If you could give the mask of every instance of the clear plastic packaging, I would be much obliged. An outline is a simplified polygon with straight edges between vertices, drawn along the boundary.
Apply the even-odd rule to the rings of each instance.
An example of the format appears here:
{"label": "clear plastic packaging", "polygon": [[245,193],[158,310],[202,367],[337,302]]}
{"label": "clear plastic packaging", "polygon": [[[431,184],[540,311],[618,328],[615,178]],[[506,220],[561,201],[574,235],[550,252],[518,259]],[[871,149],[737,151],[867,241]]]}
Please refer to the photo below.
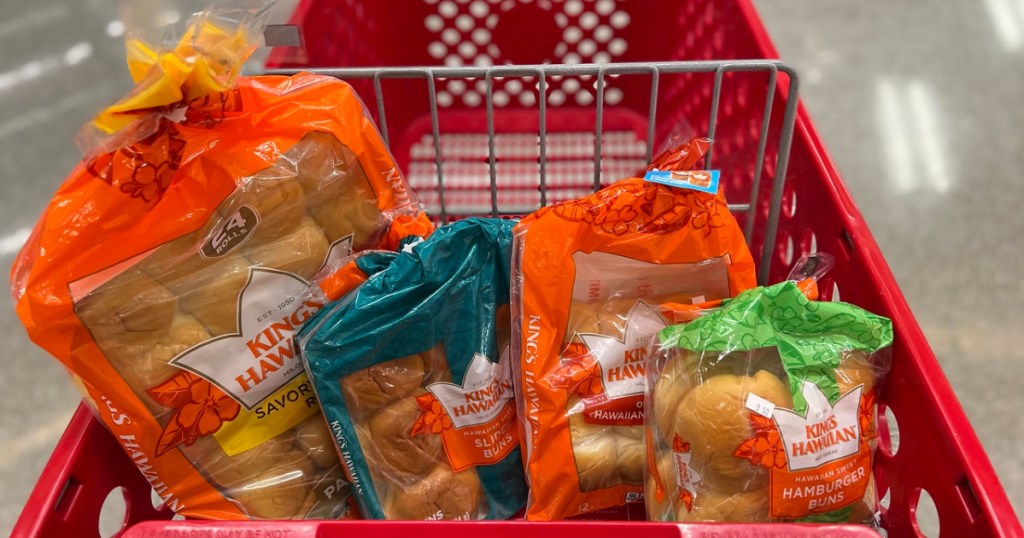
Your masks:
{"label": "clear plastic packaging", "polygon": [[509,260],[513,222],[494,219],[467,219],[438,229],[430,238],[402,250],[387,267],[379,266],[357,288],[323,310],[299,335],[302,353],[364,516],[371,519],[444,520],[507,519],[520,510],[526,500],[509,367]]}
{"label": "clear plastic packaging", "polygon": [[648,442],[645,493],[650,520],[688,522],[708,521],[731,522],[816,521],[872,523],[879,507],[871,477],[871,463],[877,440],[875,403],[883,375],[888,371],[892,329],[890,321],[845,303],[817,302],[813,268],[797,278],[804,286],[791,281],[747,291],[689,324],[667,327],[655,339],[647,366],[648,383],[646,433]]}
{"label": "clear plastic packaging", "polygon": [[130,48],[130,66],[139,86],[101,114],[83,133],[90,153],[59,188],[15,263],[11,282],[17,310],[32,339],[64,363],[103,419],[169,507],[187,516],[222,519],[336,518],[351,515],[351,498],[310,383],[292,345],[295,333],[324,303],[304,298],[308,285],[321,268],[364,248],[395,248],[404,235],[427,234],[431,228],[352,88],[337,80],[305,74],[288,77],[239,77],[238,70],[259,35],[260,11],[227,6],[198,15],[175,49]]}
{"label": "clear plastic packaging", "polygon": [[[526,519],[561,520],[642,500],[644,456],[643,429],[646,351],[651,337],[679,316],[692,317],[694,306],[727,298],[755,285],[753,262],[738,226],[729,213],[722,194],[661,185],[636,178],[620,181],[590,196],[542,209],[524,219],[516,228],[513,267],[513,349],[520,419],[530,493]],[[709,141],[698,138],[663,152],[650,168],[671,171],[686,171],[703,157]]]}

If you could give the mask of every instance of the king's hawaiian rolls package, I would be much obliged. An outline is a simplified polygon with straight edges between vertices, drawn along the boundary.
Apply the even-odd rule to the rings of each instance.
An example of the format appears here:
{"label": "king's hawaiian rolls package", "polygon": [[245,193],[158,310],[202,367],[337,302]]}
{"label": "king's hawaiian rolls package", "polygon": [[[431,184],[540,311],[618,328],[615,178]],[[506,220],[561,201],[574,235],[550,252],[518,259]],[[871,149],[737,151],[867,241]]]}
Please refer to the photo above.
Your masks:
{"label": "king's hawaiian rolls package", "polygon": [[756,522],[789,521],[875,523],[879,507],[872,476],[872,460],[877,441],[877,397],[882,378],[890,366],[889,348],[893,336],[891,322],[847,303],[814,301],[794,281],[750,290],[690,323],[666,327],[656,336],[648,361],[646,506],[650,520],[688,522]]}
{"label": "king's hawaiian rolls package", "polygon": [[364,278],[341,277],[342,281],[364,280],[353,290],[327,306],[299,334],[301,350],[363,516],[371,519],[443,520],[508,519],[523,507],[526,498],[510,368],[509,269],[513,221],[494,219],[468,219],[440,228],[424,242],[410,243],[384,267],[359,269]]}
{"label": "king's hawaiian rolls package", "polygon": [[431,228],[354,90],[337,79],[312,75],[240,77],[241,64],[260,40],[262,11],[219,7],[194,17],[181,41],[167,50],[129,39],[129,65],[137,87],[98,116],[81,133],[87,155],[59,187],[13,266],[11,285],[18,313],[32,339],[62,362],[97,413],[168,506],[185,516],[222,519],[335,518],[350,516],[351,496],[311,385],[293,345],[294,335],[324,304],[305,295],[310,280],[323,267],[365,248],[396,248],[405,235],[427,235]]}
{"label": "king's hawaiian rolls package", "polygon": [[707,139],[695,139],[665,151],[651,165],[648,178],[625,179],[587,197],[546,207],[523,219],[515,230],[513,265],[513,362],[529,496],[525,518],[533,520],[558,520],[642,502],[645,460],[643,427],[646,353],[651,338],[681,313],[731,297],[755,285],[754,264],[741,232],[717,186],[717,172],[691,171],[709,147]]}

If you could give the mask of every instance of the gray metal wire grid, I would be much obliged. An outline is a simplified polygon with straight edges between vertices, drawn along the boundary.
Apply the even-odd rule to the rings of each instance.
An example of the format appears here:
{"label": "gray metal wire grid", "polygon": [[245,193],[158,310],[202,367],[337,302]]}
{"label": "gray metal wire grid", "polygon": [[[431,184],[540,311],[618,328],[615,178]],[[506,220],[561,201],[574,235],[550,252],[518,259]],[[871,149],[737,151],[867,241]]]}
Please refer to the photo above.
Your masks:
{"label": "gray metal wire grid", "polygon": [[[607,78],[622,75],[648,75],[650,81],[645,154],[647,163],[653,157],[659,98],[659,82],[664,74],[715,74],[706,136],[713,141],[704,161],[705,168],[712,169],[723,77],[728,72],[763,72],[768,74],[766,92],[750,194],[748,203],[728,205],[731,212],[750,213],[758,204],[779,71],[788,76],[789,82],[784,99],[784,110],[779,128],[778,149],[758,272],[758,283],[765,284],[770,271],[779,223],[785,179],[797,110],[798,78],[793,70],[777,60],[732,60],[558,65],[537,65],[477,67],[392,67],[370,68],[321,68],[308,71],[349,81],[366,80],[372,81],[380,131],[386,144],[391,145],[382,82],[387,79],[423,79],[428,97],[440,218],[445,223],[449,216],[445,198],[444,148],[440,126],[437,87],[438,81],[483,79],[485,83],[484,106],[486,115],[491,217],[517,214],[521,211],[505,211],[499,204],[498,168],[495,147],[495,79],[515,78],[536,80],[538,94],[546,97],[548,80],[554,77],[593,77],[595,81],[595,121],[593,143],[593,191],[602,188],[602,143],[604,138],[605,90]],[[536,103],[539,126],[537,134],[539,207],[549,204],[548,163],[548,98],[539,98]],[[756,215],[750,214],[744,230],[748,244],[753,236]],[[295,74],[294,70],[276,69],[267,74]]]}

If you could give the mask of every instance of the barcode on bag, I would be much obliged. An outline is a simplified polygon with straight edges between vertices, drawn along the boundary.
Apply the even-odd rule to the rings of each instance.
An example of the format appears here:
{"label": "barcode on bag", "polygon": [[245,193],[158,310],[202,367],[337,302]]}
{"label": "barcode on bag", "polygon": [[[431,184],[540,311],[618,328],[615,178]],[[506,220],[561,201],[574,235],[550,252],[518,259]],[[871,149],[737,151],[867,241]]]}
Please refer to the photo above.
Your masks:
{"label": "barcode on bag", "polygon": [[749,393],[747,397],[745,405],[747,409],[764,417],[771,418],[775,407],[773,403],[753,393]]}

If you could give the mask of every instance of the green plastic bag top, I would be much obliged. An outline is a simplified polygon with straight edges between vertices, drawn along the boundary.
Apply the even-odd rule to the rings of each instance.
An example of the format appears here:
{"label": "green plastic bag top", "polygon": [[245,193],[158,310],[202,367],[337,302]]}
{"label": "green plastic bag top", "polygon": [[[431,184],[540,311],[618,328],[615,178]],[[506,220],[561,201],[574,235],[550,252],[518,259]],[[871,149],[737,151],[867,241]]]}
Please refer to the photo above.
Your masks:
{"label": "green plastic bag top", "polygon": [[522,508],[526,499],[508,358],[509,323],[508,315],[512,221],[493,219],[467,219],[441,228],[423,242],[407,247],[388,264],[367,260],[368,279],[348,295],[324,308],[297,337],[308,370],[359,501],[363,516],[372,519],[506,519]]}
{"label": "green plastic bag top", "polygon": [[[670,421],[647,420],[655,460],[672,466],[672,472],[652,470],[662,482],[646,495],[664,500],[665,488],[677,488],[680,500],[667,512],[661,503],[651,517],[690,521],[727,516],[750,522],[777,520],[870,522],[878,503],[870,489],[871,457],[877,441],[874,385],[888,367],[887,354],[894,337],[890,320],[846,303],[809,301],[793,282],[745,291],[721,307],[686,325],[671,326],[659,332],[660,356],[649,367],[655,375],[683,375],[690,387],[671,400],[671,391],[652,390],[653,408],[668,409]],[[742,500],[742,507],[706,506],[717,495]],[[669,366],[673,356],[689,362],[688,373],[679,374],[678,365]],[[739,489],[722,481],[722,476],[746,476]],[[862,376],[837,382],[851,367]],[[672,481],[674,474],[686,478],[677,484]],[[710,374],[704,379],[698,373],[707,367]],[[673,355],[675,349],[692,352]],[[740,377],[722,377],[738,371]],[[672,430],[661,431],[668,423]]]}

